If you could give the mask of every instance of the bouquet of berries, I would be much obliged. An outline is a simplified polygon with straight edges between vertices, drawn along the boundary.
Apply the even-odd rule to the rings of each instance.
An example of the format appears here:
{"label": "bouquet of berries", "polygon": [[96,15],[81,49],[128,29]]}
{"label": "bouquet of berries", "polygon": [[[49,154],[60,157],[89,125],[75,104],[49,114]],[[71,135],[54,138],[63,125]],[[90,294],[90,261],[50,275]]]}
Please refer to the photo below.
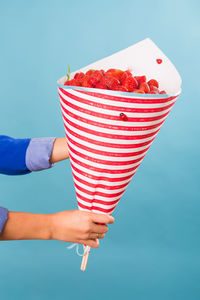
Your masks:
{"label": "bouquet of berries", "polygon": [[[145,40],[83,68],[58,80],[58,89],[62,113],[68,146],[78,206],[82,210],[111,214],[114,210],[152,143],[170,111],[181,91],[181,78],[174,66],[155,44],[149,38]],[[90,247],[85,247],[81,268],[85,271],[87,263]]]}
{"label": "bouquet of berries", "polygon": [[63,84],[69,86],[78,86],[90,88],[103,89],[126,92],[148,94],[166,94],[165,90],[159,91],[159,84],[157,80],[151,79],[147,82],[146,75],[140,76],[132,76],[131,70],[127,70],[123,71],[119,69],[110,69],[106,71],[102,70],[95,70],[89,69],[85,74],[82,72],[77,72],[74,76],[74,78],[70,80],[69,79]]}

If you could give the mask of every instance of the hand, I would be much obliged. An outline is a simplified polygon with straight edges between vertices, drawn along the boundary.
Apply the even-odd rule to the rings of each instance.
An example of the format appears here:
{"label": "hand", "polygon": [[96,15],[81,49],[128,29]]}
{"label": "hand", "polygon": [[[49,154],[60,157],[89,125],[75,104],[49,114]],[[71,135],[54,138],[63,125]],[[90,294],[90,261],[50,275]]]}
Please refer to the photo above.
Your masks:
{"label": "hand", "polygon": [[54,143],[50,159],[50,163],[55,163],[66,159],[69,158],[69,155],[67,142],[66,138],[56,138],[54,142]]}
{"label": "hand", "polygon": [[[98,248],[99,244],[98,239],[104,239],[105,234],[108,230],[106,223],[111,224],[114,222],[114,218],[108,215],[82,211],[78,210],[73,210],[69,211],[65,211],[61,212],[51,215],[51,231],[50,238],[63,241],[68,242],[78,243],[87,245],[91,247]],[[100,223],[104,225],[98,225],[97,223]]]}

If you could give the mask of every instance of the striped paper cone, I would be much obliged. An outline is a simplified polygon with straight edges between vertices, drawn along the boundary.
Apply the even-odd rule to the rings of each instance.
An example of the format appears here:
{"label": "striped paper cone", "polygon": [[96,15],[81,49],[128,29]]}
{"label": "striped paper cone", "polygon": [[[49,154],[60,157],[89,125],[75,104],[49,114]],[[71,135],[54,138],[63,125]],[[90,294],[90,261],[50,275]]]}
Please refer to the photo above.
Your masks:
{"label": "striped paper cone", "polygon": [[[179,74],[163,53],[148,38],[146,40],[80,70],[97,69],[119,68],[124,69],[131,67],[136,75],[144,74],[148,76],[147,78],[156,78],[169,94],[139,94],[96,89],[64,86],[65,76],[58,81],[58,89],[64,124],[68,145],[71,165],[78,204],[79,209],[94,212],[112,214],[112,213],[147,152],[180,93],[181,80]],[[154,63],[154,72],[152,69],[152,61],[139,69],[134,61],[138,62],[138,57],[134,51],[140,43],[139,59],[141,56],[141,52],[148,55]],[[157,58],[161,59],[165,68],[156,62]],[[164,76],[166,79],[166,70],[168,70],[169,81],[164,82]],[[149,44],[155,50],[149,55]],[[176,87],[172,85],[172,76],[176,83]],[[122,51],[124,59],[119,63]],[[121,114],[126,115],[124,119]]]}

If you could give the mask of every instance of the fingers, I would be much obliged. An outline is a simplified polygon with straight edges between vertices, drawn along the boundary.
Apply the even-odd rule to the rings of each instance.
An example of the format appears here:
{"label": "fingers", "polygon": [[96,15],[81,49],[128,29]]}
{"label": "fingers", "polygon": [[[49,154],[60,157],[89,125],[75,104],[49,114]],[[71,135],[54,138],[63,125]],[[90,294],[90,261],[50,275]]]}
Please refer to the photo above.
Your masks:
{"label": "fingers", "polygon": [[91,232],[94,233],[102,234],[107,233],[108,229],[108,226],[106,225],[102,225],[92,224],[91,227]]}
{"label": "fingers", "polygon": [[91,233],[89,236],[90,239],[103,239],[105,236],[105,234],[102,234],[98,233],[100,234],[96,233]]}
{"label": "fingers", "polygon": [[87,240],[80,241],[80,243],[91,247],[94,248],[98,248],[99,247],[99,243],[98,239],[92,239],[90,240],[91,239]]}
{"label": "fingers", "polygon": [[93,222],[98,223],[110,224],[114,223],[114,218],[111,216],[107,214],[100,214],[91,212],[91,215]]}

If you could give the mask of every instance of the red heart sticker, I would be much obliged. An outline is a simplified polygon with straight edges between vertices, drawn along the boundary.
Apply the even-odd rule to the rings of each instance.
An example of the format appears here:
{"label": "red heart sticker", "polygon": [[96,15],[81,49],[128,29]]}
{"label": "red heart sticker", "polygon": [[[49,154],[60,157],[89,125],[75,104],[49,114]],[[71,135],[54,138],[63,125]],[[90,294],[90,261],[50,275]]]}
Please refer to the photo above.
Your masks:
{"label": "red heart sticker", "polygon": [[162,59],[158,59],[155,61],[159,64],[163,63],[162,62]]}

